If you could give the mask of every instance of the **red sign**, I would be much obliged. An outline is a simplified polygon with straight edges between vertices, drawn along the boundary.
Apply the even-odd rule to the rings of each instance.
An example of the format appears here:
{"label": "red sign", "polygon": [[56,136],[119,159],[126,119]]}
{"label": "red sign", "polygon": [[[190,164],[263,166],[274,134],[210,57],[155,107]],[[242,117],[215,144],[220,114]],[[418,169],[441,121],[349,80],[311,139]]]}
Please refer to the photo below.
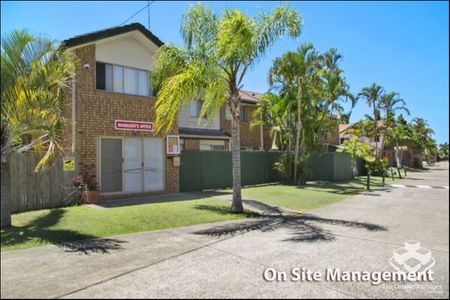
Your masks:
{"label": "red sign", "polygon": [[128,121],[125,120],[115,120],[115,129],[118,130],[142,131],[153,131],[153,123],[151,122]]}

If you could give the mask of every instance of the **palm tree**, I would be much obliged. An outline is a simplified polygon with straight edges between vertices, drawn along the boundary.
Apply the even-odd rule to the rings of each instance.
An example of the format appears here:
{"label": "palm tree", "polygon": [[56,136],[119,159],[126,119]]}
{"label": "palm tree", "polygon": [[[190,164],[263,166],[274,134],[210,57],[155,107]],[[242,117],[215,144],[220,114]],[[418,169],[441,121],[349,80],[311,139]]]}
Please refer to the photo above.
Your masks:
{"label": "palm tree", "polygon": [[319,63],[319,55],[312,44],[307,43],[299,46],[296,52],[290,51],[284,54],[280,58],[276,58],[269,72],[269,83],[290,99],[295,99],[296,103],[296,127],[294,169],[294,181],[298,180],[299,157],[301,157],[301,151],[300,147],[302,127],[302,108],[305,106],[304,101],[308,96],[307,89],[312,88],[313,82],[318,77]]}
{"label": "palm tree", "polygon": [[[357,169],[356,162],[357,156],[363,159],[367,162],[373,162],[374,158],[372,154],[373,150],[367,143],[359,141],[357,135],[348,140],[344,141],[343,145],[340,146],[337,150],[337,152],[344,152],[349,153],[351,158],[352,166],[353,177],[357,174]],[[370,189],[369,185],[370,179],[370,172],[368,172],[367,189]]]}
{"label": "palm tree", "polygon": [[1,51],[1,159],[2,164],[1,173],[1,227],[9,226],[11,222],[10,214],[9,165],[9,155],[20,148],[45,152],[34,170],[39,171],[51,165],[62,150],[61,137],[64,124],[64,119],[62,113],[62,100],[66,89],[74,77],[76,60],[72,54],[59,51],[56,43],[52,41],[31,35],[25,31],[14,31],[2,38]]}
{"label": "palm tree", "polygon": [[408,116],[411,112],[407,109],[405,100],[401,98],[399,94],[395,92],[388,92],[390,93],[383,94],[381,98],[380,99],[380,108],[384,111],[385,115],[385,116],[393,114],[394,116],[397,111],[403,111],[407,113]]}
{"label": "palm tree", "polygon": [[200,115],[212,118],[217,111],[225,105],[231,112],[231,138],[233,173],[233,198],[231,211],[235,213],[242,213],[241,184],[239,116],[241,101],[239,95],[243,80],[247,72],[277,39],[285,35],[293,38],[300,36],[302,19],[300,13],[287,7],[277,7],[272,14],[263,13],[254,18],[246,16],[238,9],[226,9],[220,17],[200,4],[196,6],[191,6],[183,16],[181,30],[185,46],[181,48],[171,45],[162,46],[156,59],[152,77],[157,89],[156,116],[156,131],[168,131],[175,124],[177,112],[195,98],[204,100]]}
{"label": "palm tree", "polygon": [[380,110],[380,105],[381,99],[385,92],[383,88],[375,83],[374,83],[369,87],[364,87],[358,95],[357,98],[366,100],[368,105],[373,108],[373,122],[375,122],[375,130],[374,134],[375,144],[375,156],[378,157],[378,123],[381,119]]}
{"label": "palm tree", "polygon": [[432,135],[434,134],[434,130],[429,127],[427,121],[422,118],[414,118],[411,123],[411,142],[416,149],[418,149],[419,153],[418,162],[419,166],[421,166],[422,156],[424,150],[430,147],[432,140]]}
{"label": "palm tree", "polygon": [[[382,152],[384,149],[385,140],[393,130],[394,139],[396,140],[397,148],[399,147],[398,143],[400,140],[404,140],[404,134],[406,134],[405,128],[403,127],[396,129],[395,115],[397,111],[404,111],[409,115],[410,113],[406,106],[406,102],[400,98],[399,94],[395,92],[390,92],[382,95],[380,102],[380,109],[384,111],[384,117],[382,126],[383,136],[381,143],[380,151]],[[401,161],[397,161],[397,167],[401,169]],[[398,149],[397,152],[398,155]]]}
{"label": "palm tree", "polygon": [[449,158],[449,144],[448,142],[444,142],[446,143],[439,144],[439,156],[440,160],[448,160]]}

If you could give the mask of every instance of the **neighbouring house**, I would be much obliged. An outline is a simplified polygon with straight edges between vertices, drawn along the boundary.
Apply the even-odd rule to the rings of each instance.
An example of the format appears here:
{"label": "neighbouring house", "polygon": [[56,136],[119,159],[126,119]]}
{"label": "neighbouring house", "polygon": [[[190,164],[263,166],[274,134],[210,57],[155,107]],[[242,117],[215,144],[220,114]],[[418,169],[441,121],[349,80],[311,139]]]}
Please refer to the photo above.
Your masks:
{"label": "neighbouring house", "polygon": [[[407,145],[401,145],[398,150],[403,151],[399,154],[402,160],[402,164],[404,164],[409,167],[414,167],[414,160],[418,157],[419,153],[417,150]],[[340,124],[339,127],[340,145],[346,140],[350,140],[353,136],[351,129],[355,123],[350,124]],[[397,150],[395,146],[387,146],[385,145],[382,153],[382,157],[386,157],[388,160],[388,166],[396,166],[396,150]],[[380,136],[376,142],[374,138],[364,137],[359,137],[359,141],[368,143],[373,149],[378,148],[379,152],[381,149],[381,144],[384,137]]]}
{"label": "neighbouring house", "polygon": [[[191,101],[189,105],[181,109],[178,116],[179,133],[181,141],[181,148],[188,150],[230,150],[231,128],[231,115],[228,107],[222,107],[208,123],[207,116],[199,120],[199,115],[202,105],[201,99]],[[250,126],[255,111],[262,95],[255,92],[241,91],[239,94],[241,100],[240,119],[240,137],[242,150],[269,150],[271,146],[270,129],[264,126]]]}

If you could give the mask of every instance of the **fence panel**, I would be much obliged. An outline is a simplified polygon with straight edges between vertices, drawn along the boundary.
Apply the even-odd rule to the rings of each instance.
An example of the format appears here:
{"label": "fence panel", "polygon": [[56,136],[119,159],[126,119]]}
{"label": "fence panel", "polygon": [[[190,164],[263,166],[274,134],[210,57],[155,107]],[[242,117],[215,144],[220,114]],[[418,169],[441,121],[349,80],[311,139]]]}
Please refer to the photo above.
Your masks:
{"label": "fence panel", "polygon": [[323,153],[319,153],[312,155],[307,165],[308,167],[308,171],[307,180],[318,181],[333,181],[348,180],[352,179],[351,159],[348,153],[330,152],[325,152]]}
{"label": "fence panel", "polygon": [[[231,151],[212,151],[190,150],[183,150],[181,156],[180,179],[180,191],[195,191],[207,189],[224,188],[232,186],[232,170]],[[273,168],[273,164],[278,160],[280,153],[276,152],[250,151],[241,151],[241,181],[242,185],[251,185],[279,181],[279,177],[277,173]]]}
{"label": "fence panel", "polygon": [[20,212],[30,210],[57,207],[63,205],[65,179],[62,159],[58,159],[54,165],[46,170],[35,174],[34,170],[39,160],[38,154],[30,153],[24,154],[15,154],[10,157],[10,164],[11,204],[12,212]]}

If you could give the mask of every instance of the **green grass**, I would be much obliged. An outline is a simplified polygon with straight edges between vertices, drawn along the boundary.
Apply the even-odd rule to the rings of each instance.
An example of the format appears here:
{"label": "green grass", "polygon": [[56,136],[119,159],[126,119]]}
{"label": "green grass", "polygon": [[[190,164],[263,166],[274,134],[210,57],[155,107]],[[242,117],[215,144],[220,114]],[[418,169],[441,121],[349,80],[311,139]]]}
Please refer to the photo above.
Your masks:
{"label": "green grass", "polygon": [[[258,200],[271,205],[284,207],[296,210],[305,211],[318,208],[322,206],[331,204],[349,197],[365,190],[366,176],[361,176],[350,181],[340,182],[308,183],[305,187],[301,187],[290,185],[272,185],[256,187],[248,187],[242,189],[243,198]],[[371,177],[371,188],[380,186],[382,181],[381,177]],[[386,178],[386,184],[391,183],[392,179]],[[231,190],[224,190],[228,192]]]}
{"label": "green grass", "polygon": [[[203,198],[178,201],[168,201],[103,209],[95,209],[84,206],[80,206],[34,211],[16,214],[12,216],[12,227],[1,231],[1,250],[9,250],[27,248],[70,241],[94,238],[146,231],[178,227],[204,223],[218,222],[227,220],[242,219],[256,215],[247,211],[242,215],[230,214],[230,202],[211,198]],[[272,205],[303,211],[310,210],[342,200],[365,189],[366,177],[362,176],[350,181],[340,182],[308,183],[306,187],[301,187],[286,185],[274,185],[243,188],[242,192],[244,198],[257,200]],[[371,186],[375,187],[381,185],[381,177],[371,177]],[[386,177],[386,184],[392,183],[392,179]]]}
{"label": "green grass", "polygon": [[242,215],[230,214],[230,203],[212,198],[156,203],[101,209],[95,209],[84,206],[80,206],[34,211],[16,214],[12,216],[12,227],[1,231],[1,250],[9,250],[26,248],[69,241],[88,239],[137,232],[163,229],[205,223],[209,223],[250,217],[256,215],[248,212]]}

